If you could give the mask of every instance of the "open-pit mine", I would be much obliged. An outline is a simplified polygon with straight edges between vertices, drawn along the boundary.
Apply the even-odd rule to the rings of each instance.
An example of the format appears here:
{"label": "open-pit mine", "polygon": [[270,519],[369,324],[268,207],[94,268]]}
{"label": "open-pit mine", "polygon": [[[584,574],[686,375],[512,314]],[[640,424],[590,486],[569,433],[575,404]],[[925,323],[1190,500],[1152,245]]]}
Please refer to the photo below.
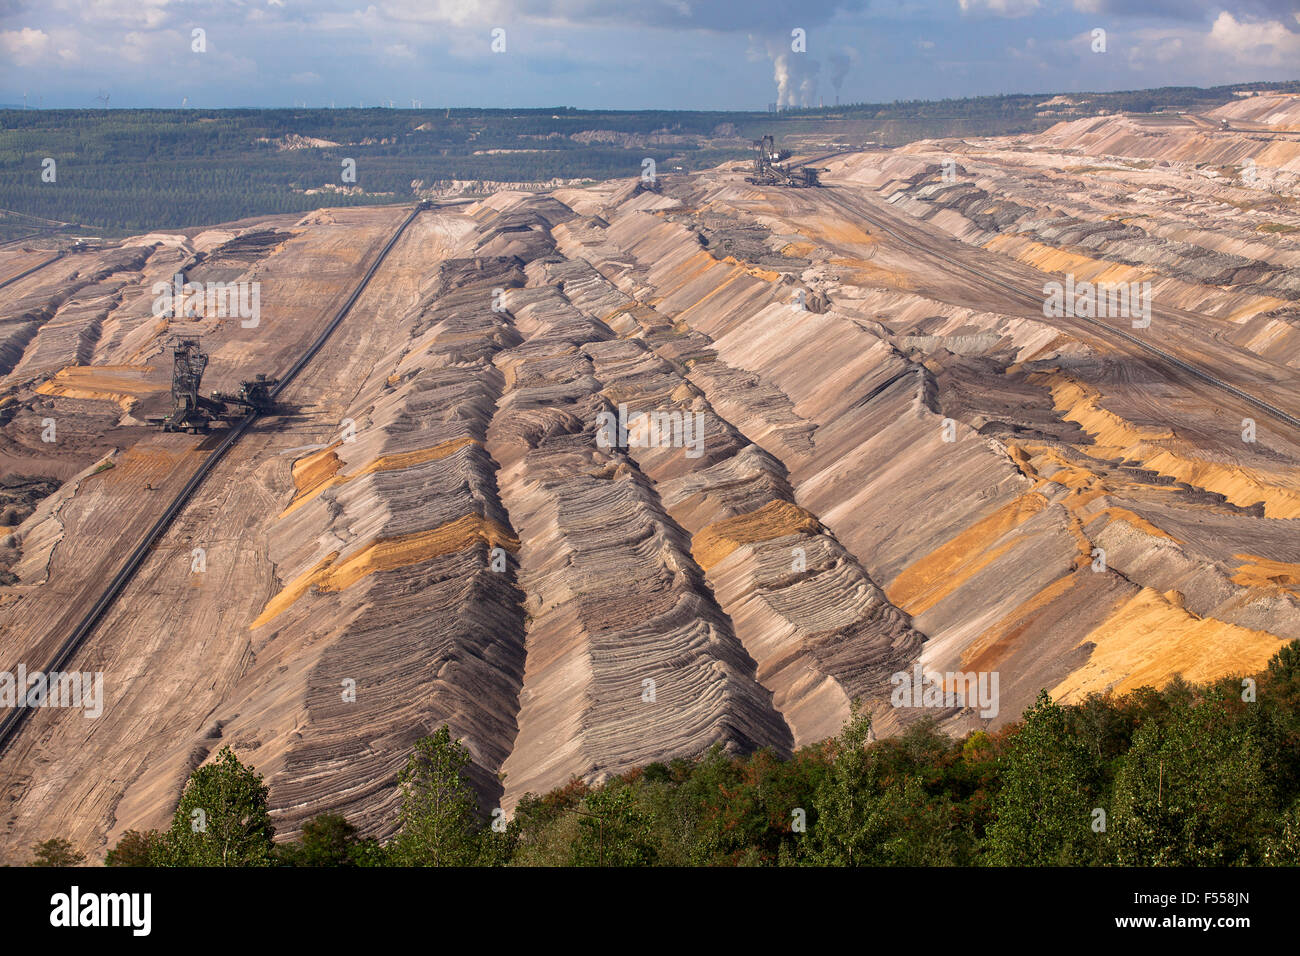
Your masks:
{"label": "open-pit mine", "polygon": [[[1037,135],[917,142],[899,149],[806,151],[807,183],[755,176],[747,164],[542,192],[503,191],[473,202],[333,209],[72,246],[51,240],[0,247],[0,672],[102,674],[99,706],[9,706],[0,712],[0,861],[22,863],[32,843],[58,834],[97,858],[127,830],[166,827],[188,775],[226,743],[265,776],[282,837],[323,811],[343,813],[367,835],[391,834],[398,804],[397,776],[417,738],[446,723],[468,748],[482,805],[511,811],[522,796],[722,745],[786,753],[836,734],[860,698],[883,736],[930,717],[954,735],[1013,722],[1043,688],[1059,699],[1254,672],[1300,627],[1300,98],[1261,94],[1201,115],[1102,116],[1062,122]],[[202,378],[177,392],[179,351]]]}

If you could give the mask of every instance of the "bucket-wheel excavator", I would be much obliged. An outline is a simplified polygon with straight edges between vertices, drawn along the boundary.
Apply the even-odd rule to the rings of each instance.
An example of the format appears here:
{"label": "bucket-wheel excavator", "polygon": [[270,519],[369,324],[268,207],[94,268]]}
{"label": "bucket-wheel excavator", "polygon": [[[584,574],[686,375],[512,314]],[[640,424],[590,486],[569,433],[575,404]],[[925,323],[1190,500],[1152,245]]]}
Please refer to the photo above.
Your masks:
{"label": "bucket-wheel excavator", "polygon": [[195,434],[207,432],[213,421],[238,419],[248,414],[262,414],[274,411],[273,389],[279,382],[260,374],[253,379],[242,381],[236,393],[215,392],[209,397],[203,396],[200,390],[203,375],[209,360],[197,338],[182,338],[173,342],[172,413],[166,417],[148,419],[148,423],[159,426],[166,432],[188,431]]}

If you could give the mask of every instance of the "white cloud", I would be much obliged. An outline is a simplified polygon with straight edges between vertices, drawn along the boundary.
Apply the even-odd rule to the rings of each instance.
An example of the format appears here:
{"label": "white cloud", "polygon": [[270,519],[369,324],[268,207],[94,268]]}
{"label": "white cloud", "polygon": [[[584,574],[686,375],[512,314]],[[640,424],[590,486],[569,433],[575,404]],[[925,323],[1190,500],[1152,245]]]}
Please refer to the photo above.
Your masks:
{"label": "white cloud", "polygon": [[[121,57],[131,63],[140,64],[150,62],[156,59],[155,52],[159,35],[155,33],[148,34],[136,31],[130,31],[123,36],[120,51]],[[173,38],[179,36],[172,33]]]}
{"label": "white cloud", "polygon": [[1010,18],[1023,17],[1041,8],[1041,0],[958,0],[962,13],[987,13]]}
{"label": "white cloud", "polygon": [[378,4],[384,19],[411,22],[449,24],[456,27],[475,25],[482,27],[500,26],[517,19],[520,12],[512,11],[513,4],[494,0],[387,0]]}
{"label": "white cloud", "polygon": [[[1204,56],[1204,38],[1194,30],[1144,30],[1125,35],[1128,44],[1125,54],[1129,68],[1136,72],[1141,72],[1152,66],[1166,68],[1171,64],[1183,64],[1198,57]],[[1161,75],[1167,75],[1167,69]]]}
{"label": "white cloud", "polygon": [[50,46],[50,36],[41,30],[24,27],[24,29],[0,32],[0,47],[16,64],[30,64],[40,59]]}
{"label": "white cloud", "polygon": [[1279,21],[1238,21],[1229,11],[1222,11],[1215,21],[1207,39],[1208,45],[1222,52],[1226,52],[1239,61],[1249,61],[1253,64],[1263,66],[1281,66],[1295,63],[1300,57],[1300,34],[1292,31]]}
{"label": "white cloud", "polygon": [[1151,59],[1160,64],[1165,64],[1176,61],[1186,56],[1186,53],[1183,40],[1179,37],[1167,37],[1155,42],[1151,51]]}
{"label": "white cloud", "polygon": [[110,22],[137,28],[152,29],[159,27],[169,19],[168,7],[173,5],[173,0],[94,0],[88,3],[77,0],[62,0],[55,8],[70,11],[75,21]]}
{"label": "white cloud", "polygon": [[[865,7],[869,0],[802,0],[796,5],[787,0],[746,0],[740,13],[739,4],[691,0],[642,0],[632,3],[615,0],[375,0],[372,6],[385,21],[444,25],[482,30],[528,22],[556,27],[643,26],[733,33],[779,29],[787,32],[795,22],[807,27],[823,25],[839,13],[853,13]],[[1033,2],[1036,7],[1040,0],[991,0],[995,3]],[[793,8],[797,9],[798,17],[792,22]]]}

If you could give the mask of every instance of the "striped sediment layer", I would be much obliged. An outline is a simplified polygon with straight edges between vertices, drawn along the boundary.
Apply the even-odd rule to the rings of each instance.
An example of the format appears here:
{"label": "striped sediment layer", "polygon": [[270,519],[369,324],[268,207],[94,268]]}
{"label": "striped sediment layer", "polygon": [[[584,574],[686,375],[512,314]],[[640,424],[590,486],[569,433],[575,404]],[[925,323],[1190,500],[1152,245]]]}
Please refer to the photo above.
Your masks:
{"label": "striped sediment layer", "polygon": [[572,774],[597,779],[659,758],[697,753],[718,742],[732,750],[769,746],[788,753],[790,733],[754,676],[754,666],[690,554],[689,537],[666,512],[652,484],[630,455],[596,442],[597,415],[611,408],[593,355],[614,346],[612,329],[580,312],[553,287],[533,287],[512,299],[512,319],[525,337],[518,347],[496,357],[510,382],[489,433],[488,449],[502,462],[501,493],[521,540],[520,581],[528,597],[527,659],[516,746],[506,764],[506,804],[565,782]]}
{"label": "striped sediment layer", "polygon": [[[347,810],[370,831],[390,831],[396,817],[395,777],[416,738],[444,723],[471,748],[471,779],[489,806],[501,795],[498,773],[513,743],[523,664],[523,618],[513,570],[519,542],[496,492],[496,465],[483,445],[503,378],[490,359],[513,334],[506,319],[491,311],[492,288],[519,278],[513,258],[480,257],[443,263],[430,302],[407,320],[419,332],[361,385],[338,438],[294,464],[296,495],[277,523],[272,552],[284,585],[249,626],[272,643],[328,638],[306,682],[307,721],[272,786],[281,796],[285,824],[293,825],[326,808]],[[344,773],[365,786],[339,794],[332,780]]]}
{"label": "striped sediment layer", "polygon": [[[606,398],[626,409],[627,415],[649,414],[674,423],[692,416],[704,438],[696,445],[663,441],[664,447],[630,447],[626,453],[653,482],[671,518],[693,534],[692,553],[746,649],[757,663],[757,675],[790,727],[797,746],[834,734],[847,718],[851,699],[859,696],[875,704],[884,727],[897,727],[897,720],[882,703],[889,675],[915,657],[923,638],[885,598],[856,561],[810,513],[794,503],[785,463],[754,443],[712,405],[714,399],[728,400],[730,407],[751,409],[745,418],[771,436],[766,417],[772,408],[747,401],[760,386],[739,373],[708,378],[708,389],[687,376],[674,340],[693,338],[704,368],[722,369],[712,352],[712,341],[702,332],[677,324],[670,335],[657,335],[660,323],[643,318],[621,330],[625,338],[584,345]],[[543,263],[536,269],[537,278],[558,285],[572,303],[593,319],[615,305],[612,322],[651,310],[621,293],[588,265]],[[740,383],[739,395],[719,382]],[[587,231],[588,254],[595,237]]]}
{"label": "striped sediment layer", "polygon": [[[1205,553],[1213,534],[1183,534],[1210,511],[1215,529],[1234,540],[1261,531],[1280,547],[1282,528],[1267,518],[1287,519],[1292,488],[1276,446],[1216,454],[1183,439],[1179,414],[1162,421],[1148,412],[1101,421],[1105,405],[1062,392],[1060,371],[1034,359],[1045,353],[1079,366],[1088,379],[1100,371],[1088,348],[1045,323],[900,291],[907,283],[884,290],[854,288],[848,311],[813,314],[792,308],[779,286],[760,296],[755,272],[702,254],[690,233],[643,211],[604,208],[601,221],[569,222],[556,232],[561,251],[582,256],[634,303],[619,302],[578,270],[564,272],[563,281],[579,300],[616,308],[617,322],[648,301],[681,335],[705,336],[704,350],[691,353],[688,376],[709,403],[788,467],[793,501],[831,530],[868,578],[884,582],[900,621],[917,614],[928,666],[954,670],[971,663],[1003,668],[1003,721],[1085,664],[1093,646],[1083,639],[1102,623],[1098,608],[1136,593],[1133,581],[1189,578],[1203,637],[1219,626],[1263,632],[1261,648],[1286,633],[1293,597],[1271,577],[1232,574],[1239,561],[1224,567],[1216,545],[1194,578],[1177,563]],[[707,553],[734,543],[709,533],[695,553],[742,638],[748,625],[728,585]],[[1048,465],[1049,483],[1016,464],[1015,439],[1034,437],[1061,461]],[[1159,684],[1196,660],[1171,640],[1148,677]],[[796,530],[773,556],[773,567],[791,570]],[[1109,570],[1092,571],[1093,548],[1115,548]],[[773,701],[795,728],[797,705],[778,691]],[[773,687],[758,644],[747,640],[766,686]],[[1108,366],[1090,396],[1113,389]],[[750,390],[739,403],[728,394],[732,382]],[[1165,543],[1144,552],[1132,535]],[[734,325],[729,309],[737,301],[745,320]],[[799,254],[826,260],[815,245]]]}
{"label": "striped sediment layer", "polygon": [[124,289],[145,267],[153,250],[134,245],[82,255],[65,257],[6,288],[0,311],[0,377],[0,385],[11,386],[63,367],[90,361],[102,333],[102,322],[119,303]]}

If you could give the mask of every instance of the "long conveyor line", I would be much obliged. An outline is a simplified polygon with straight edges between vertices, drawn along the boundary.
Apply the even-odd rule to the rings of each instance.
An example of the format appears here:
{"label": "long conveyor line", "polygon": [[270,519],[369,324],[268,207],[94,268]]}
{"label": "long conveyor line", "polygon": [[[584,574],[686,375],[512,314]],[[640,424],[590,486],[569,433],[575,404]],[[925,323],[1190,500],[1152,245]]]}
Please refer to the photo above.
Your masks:
{"label": "long conveyor line", "polygon": [[[247,415],[233,425],[226,436],[207,457],[132,551],[93,605],[59,647],[43,671],[47,674],[62,670],[136,573],[154,546],[206,478],[257,418],[255,411]],[[398,240],[418,214],[428,206],[422,203],[417,205],[397,229],[349,296],[323,331],[280,379],[271,394],[277,398],[320,350],[342,322]],[[8,710],[0,722],[0,754],[4,753],[21,728],[31,708],[17,706]]]}

